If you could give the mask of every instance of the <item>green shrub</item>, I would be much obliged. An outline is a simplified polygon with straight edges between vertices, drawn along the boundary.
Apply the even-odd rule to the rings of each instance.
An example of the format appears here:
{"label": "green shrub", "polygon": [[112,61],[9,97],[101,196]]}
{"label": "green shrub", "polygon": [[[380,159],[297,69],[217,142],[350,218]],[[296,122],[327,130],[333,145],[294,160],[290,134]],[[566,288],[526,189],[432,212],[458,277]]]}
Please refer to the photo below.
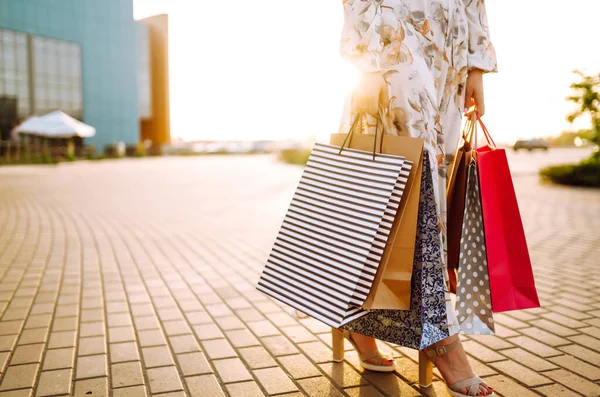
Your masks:
{"label": "green shrub", "polygon": [[578,164],[571,164],[551,166],[544,168],[539,171],[542,178],[559,184],[575,186],[600,187],[600,160],[597,155],[585,160]]}
{"label": "green shrub", "polygon": [[306,165],[309,156],[311,152],[309,149],[285,149],[280,152],[279,159],[284,162],[291,164],[302,165]]}

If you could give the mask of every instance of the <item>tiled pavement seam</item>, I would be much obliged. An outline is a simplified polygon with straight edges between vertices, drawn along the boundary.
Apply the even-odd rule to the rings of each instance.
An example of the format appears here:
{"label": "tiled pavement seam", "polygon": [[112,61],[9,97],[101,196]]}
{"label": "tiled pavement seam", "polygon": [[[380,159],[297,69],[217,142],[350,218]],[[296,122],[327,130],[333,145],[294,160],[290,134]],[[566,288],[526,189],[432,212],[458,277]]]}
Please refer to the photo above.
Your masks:
{"label": "tiled pavement seam", "polygon": [[[266,298],[253,289],[269,246],[269,236],[258,236],[241,233],[215,233],[215,225],[191,225],[184,229],[133,217],[120,220],[108,216],[98,220],[93,207],[83,212],[73,211],[58,200],[49,206],[44,198],[19,195],[20,206],[36,204],[43,214],[53,214],[52,209],[60,208],[60,219],[70,219],[81,227],[78,239],[83,242],[84,254],[99,255],[99,260],[82,266],[80,289],[73,289],[73,284],[65,284],[69,295],[56,292],[54,301],[70,296],[81,296],[78,310],[82,314],[76,328],[81,332],[81,325],[98,319],[90,315],[99,301],[94,293],[86,291],[100,285],[104,288],[105,334],[111,328],[110,319],[121,325],[123,317],[108,317],[113,310],[127,308],[134,339],[140,342],[146,334],[158,330],[162,336],[176,322],[167,308],[178,308],[180,318],[191,328],[205,325],[191,335],[202,347],[202,354],[209,352],[215,341],[230,343],[234,357],[209,360],[204,369],[194,369],[205,374],[186,378],[181,375],[185,364],[175,361],[185,391],[193,396],[197,389],[228,395],[258,395],[285,390],[270,382],[274,378],[314,396],[317,390],[326,391],[334,384],[331,395],[354,395],[380,392],[389,395],[418,393],[407,384],[416,380],[415,352],[392,346],[400,358],[399,374],[393,376],[366,373],[359,378],[355,352],[350,352],[347,365],[331,365],[328,329],[312,319],[298,320],[289,316],[287,308]],[[466,347],[473,356],[489,360],[487,365],[478,364],[476,370],[505,395],[595,395],[590,383],[598,385],[598,329],[597,312],[600,306],[593,292],[600,279],[593,272],[593,259],[598,257],[598,233],[568,235],[552,229],[536,227],[527,230],[535,263],[544,263],[535,270],[545,308],[531,311],[511,313],[497,316],[500,337],[467,338]],[[76,382],[72,391],[95,382],[99,386],[112,384],[111,370],[107,376]],[[236,379],[235,372],[247,371],[253,378],[249,381]],[[254,369],[253,357],[260,357],[269,363]],[[65,235],[71,235],[70,222],[54,222],[63,227]],[[146,394],[149,381],[144,379],[145,386],[129,389]],[[131,321],[138,318],[158,318],[159,326],[149,321]],[[565,268],[563,262],[576,261],[578,267]],[[97,252],[91,236],[101,242]],[[160,297],[171,297],[168,307]],[[588,361],[575,361],[568,353]],[[115,395],[125,392],[125,388],[115,389]],[[147,303],[151,303],[153,312],[149,314]],[[115,334],[128,340],[133,336]],[[572,376],[576,370],[583,378]],[[86,327],[93,335],[95,327]],[[227,363],[236,369],[232,374]],[[0,234],[0,245],[6,237]],[[33,217],[29,208],[26,217]],[[572,388],[565,389],[561,382]],[[76,343],[79,349],[85,344]]]}

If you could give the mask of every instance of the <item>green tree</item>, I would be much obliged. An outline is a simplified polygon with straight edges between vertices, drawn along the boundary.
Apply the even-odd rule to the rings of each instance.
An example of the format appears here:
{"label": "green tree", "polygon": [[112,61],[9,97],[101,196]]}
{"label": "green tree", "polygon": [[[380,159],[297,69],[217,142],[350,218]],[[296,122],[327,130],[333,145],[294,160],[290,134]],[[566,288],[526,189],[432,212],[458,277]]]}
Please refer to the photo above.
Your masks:
{"label": "green tree", "polygon": [[[591,120],[591,141],[597,145],[600,145],[600,74],[589,76],[578,70],[572,71],[580,77],[579,81],[572,83],[570,87],[575,93],[567,98],[567,100],[574,102],[578,105],[578,109],[567,115],[567,120],[572,123],[581,116],[588,115]],[[593,157],[600,160],[600,151],[596,151]]]}

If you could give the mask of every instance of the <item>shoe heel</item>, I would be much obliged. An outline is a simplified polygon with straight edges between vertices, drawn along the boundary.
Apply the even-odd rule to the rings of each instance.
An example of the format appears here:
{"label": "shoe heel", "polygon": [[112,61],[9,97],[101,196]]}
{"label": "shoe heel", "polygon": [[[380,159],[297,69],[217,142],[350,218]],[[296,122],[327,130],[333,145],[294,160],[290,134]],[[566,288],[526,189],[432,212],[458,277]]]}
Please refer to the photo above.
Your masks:
{"label": "shoe heel", "polygon": [[344,337],[343,332],[337,329],[332,328],[332,339],[333,361],[336,362],[342,362],[344,359]]}
{"label": "shoe heel", "polygon": [[426,353],[422,351],[419,351],[419,383],[421,387],[426,388],[430,387],[432,383],[433,379],[433,364]]}

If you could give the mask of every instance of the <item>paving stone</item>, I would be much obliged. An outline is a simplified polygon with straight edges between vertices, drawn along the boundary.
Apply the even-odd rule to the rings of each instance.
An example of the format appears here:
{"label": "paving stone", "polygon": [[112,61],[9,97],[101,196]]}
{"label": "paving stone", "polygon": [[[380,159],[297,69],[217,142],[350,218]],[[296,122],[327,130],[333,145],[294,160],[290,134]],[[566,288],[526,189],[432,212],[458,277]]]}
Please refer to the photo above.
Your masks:
{"label": "paving stone", "polygon": [[252,347],[244,348],[238,350],[243,359],[246,363],[250,369],[257,369],[276,366],[277,364],[271,355],[261,346]]}
{"label": "paving stone", "polygon": [[377,391],[374,387],[370,386],[365,386],[361,387],[358,387],[345,389],[344,391],[351,397],[383,397],[383,395]]}
{"label": "paving stone", "polygon": [[80,337],[103,336],[105,335],[105,324],[102,322],[92,322],[88,323],[82,323],[80,326]]}
{"label": "paving stone", "polygon": [[[158,315],[161,321],[183,320],[182,319],[184,318],[179,310],[175,310],[171,308],[161,308],[163,309],[158,309]],[[153,313],[148,313],[151,314]]]}
{"label": "paving stone", "polygon": [[176,358],[180,368],[184,376],[197,375],[211,373],[213,372],[207,360],[203,353],[199,352],[195,353],[178,354]]}
{"label": "paving stone", "polygon": [[0,321],[0,336],[5,335],[18,334],[21,330],[23,326],[23,320],[17,320],[13,321]]}
{"label": "paving stone", "polygon": [[144,347],[153,346],[164,345],[166,344],[166,340],[161,330],[150,330],[146,331],[139,331],[138,335],[140,346]]}
{"label": "paving stone", "polygon": [[106,347],[106,340],[104,336],[95,336],[97,337],[81,338],[79,340],[79,346],[78,355],[80,356],[89,355],[104,354],[107,352]]}
{"label": "paving stone", "polygon": [[160,325],[158,319],[154,314],[150,316],[138,317],[134,317],[134,322],[136,330],[140,331],[145,330],[156,329],[160,329]]}
{"label": "paving stone", "polygon": [[297,326],[292,326],[282,327],[281,330],[287,337],[291,339],[291,341],[295,343],[308,342],[319,340],[315,336],[304,327],[300,325],[295,325]]}
{"label": "paving stone", "polygon": [[258,386],[255,382],[244,382],[242,383],[237,383],[226,385],[227,391],[231,397],[263,397],[265,396]]}
{"label": "paving stone", "polygon": [[537,395],[537,394],[524,387],[503,375],[496,375],[484,379],[489,385],[493,387],[495,391],[502,394],[504,396],[533,397]]}
{"label": "paving stone", "polygon": [[522,349],[518,348],[503,350],[502,354],[512,359],[517,362],[522,364],[530,368],[535,371],[544,371],[557,368],[555,364],[552,363],[534,355]]}
{"label": "paving stone", "polygon": [[0,385],[0,390],[8,390],[22,388],[29,388],[34,386],[35,379],[39,368],[39,364],[26,364],[28,365],[10,366],[8,367]]}
{"label": "paving stone", "polygon": [[552,379],[584,395],[589,396],[593,396],[600,395],[600,386],[585,379],[568,371],[560,369],[558,370],[550,371],[545,374]]}
{"label": "paving stone", "polygon": [[343,363],[328,363],[318,365],[321,369],[331,380],[339,388],[343,388],[364,385],[368,385],[369,383],[347,363],[341,362]]}
{"label": "paving stone", "polygon": [[186,393],[182,391],[178,391],[180,392],[172,392],[168,393],[154,394],[153,397],[188,397]]}
{"label": "paving stone", "polygon": [[140,359],[138,351],[138,345],[134,342],[127,342],[123,343],[116,343],[110,345],[110,351],[111,355],[110,357],[111,363],[114,363],[130,361],[136,361]]}
{"label": "paving stone", "polygon": [[69,317],[63,317],[55,319],[52,325],[52,332],[65,331],[76,331],[78,323],[78,316],[71,316]]}
{"label": "paving stone", "polygon": [[73,347],[77,344],[75,344],[76,332],[74,331],[65,331],[61,332],[51,332],[48,345],[48,348],[54,348]]}
{"label": "paving stone", "polygon": [[198,325],[194,326],[194,332],[200,341],[206,340],[223,338],[223,334],[217,325],[213,324],[204,324],[202,325]]}
{"label": "paving stone", "polygon": [[235,310],[235,312],[240,319],[247,324],[250,322],[263,321],[264,321],[264,317],[260,312],[253,308],[250,308],[246,309],[241,309]]}
{"label": "paving stone", "polygon": [[299,379],[309,377],[318,376],[322,374],[304,355],[300,354],[294,355],[282,356],[277,359],[289,374],[295,379]]}
{"label": "paving stone", "polygon": [[88,322],[103,322],[104,318],[104,314],[102,309],[86,309],[81,311],[81,320],[79,320],[83,323]]}
{"label": "paving stone", "polygon": [[259,341],[246,329],[240,329],[238,330],[233,330],[226,332],[226,336],[230,341],[233,346],[237,348],[244,347],[259,345]]}
{"label": "paving stone", "polygon": [[292,381],[286,375],[281,368],[274,368],[258,369],[253,371],[254,375],[262,386],[267,392],[269,394],[275,394],[295,391],[298,390]]}
{"label": "paving stone", "polygon": [[76,378],[79,379],[91,378],[95,377],[106,376],[108,375],[107,368],[107,357],[105,354],[92,356],[78,357],[77,361],[77,365]]}
{"label": "paving stone", "polygon": [[559,347],[560,350],[572,356],[576,357],[589,363],[595,366],[600,367],[600,354],[593,351],[584,347],[577,345],[571,345],[567,346]]}
{"label": "paving stone", "polygon": [[72,369],[64,369],[62,370],[50,371],[42,372],[39,381],[36,392],[36,396],[42,397],[45,396],[52,396],[64,394],[70,394],[72,382]]}
{"label": "paving stone", "polygon": [[130,341],[135,341],[135,336],[133,328],[129,326],[123,327],[113,327],[109,328],[109,343],[125,342]]}
{"label": "paving stone", "polygon": [[11,365],[24,364],[41,363],[42,353],[43,355],[44,344],[35,344],[29,345],[18,346],[15,351],[11,359],[10,363]]}
{"label": "paving stone", "polygon": [[114,364],[111,366],[112,382],[112,387],[115,388],[139,385],[144,383],[142,368],[139,361],[134,362],[130,362],[126,363]]}
{"label": "paving stone", "polygon": [[531,352],[545,358],[561,354],[561,352],[551,347],[536,341],[526,336],[521,336],[517,337],[511,338],[508,340],[515,345],[523,348]]}
{"label": "paving stone", "polygon": [[80,310],[79,305],[60,305],[56,307],[54,315],[55,315],[55,319],[56,318],[62,317],[77,316]]}
{"label": "paving stone", "polygon": [[225,396],[218,382],[214,375],[203,375],[199,376],[191,377],[186,378],[186,382],[190,392],[191,397],[201,397],[206,396],[223,397]]}
{"label": "paving stone", "polygon": [[237,355],[228,342],[224,339],[217,339],[215,340],[203,341],[202,344],[204,350],[210,359],[218,359],[223,358],[236,357]]}
{"label": "paving stone", "polygon": [[531,321],[530,324],[559,336],[565,337],[579,334],[577,330],[563,326],[548,320],[542,319],[541,320]]}
{"label": "paving stone", "polygon": [[183,390],[183,386],[176,369],[173,365],[168,367],[155,368],[147,369],[147,375],[150,385],[150,390],[153,394],[165,392]]}
{"label": "paving stone", "polygon": [[266,320],[250,322],[246,324],[251,330],[254,334],[260,338],[267,336],[276,335],[280,335],[281,333],[273,324]]}
{"label": "paving stone", "polygon": [[108,317],[108,325],[111,327],[127,326],[131,326],[132,322],[131,317],[129,313],[118,313],[114,314],[109,314]]}
{"label": "paving stone", "polygon": [[108,396],[108,378],[104,377],[105,378],[87,379],[89,380],[77,381],[75,384],[75,392],[74,397],[104,397]]}
{"label": "paving stone", "polygon": [[252,380],[252,377],[242,362],[239,358],[232,358],[228,359],[218,360],[211,361],[223,383],[239,382],[241,381]]}
{"label": "paving stone", "polygon": [[63,348],[59,349],[47,350],[45,355],[43,367],[43,371],[49,370],[60,369],[73,368],[75,351],[75,348]]}
{"label": "paving stone", "polygon": [[174,321],[163,322],[162,324],[164,328],[166,335],[171,336],[182,335],[192,333],[186,321],[182,320],[176,320]]}
{"label": "paving stone", "polygon": [[263,344],[269,351],[273,356],[279,356],[284,355],[293,354],[298,352],[298,349],[285,337],[280,335],[278,336],[263,337],[261,340]]}
{"label": "paving stone", "polygon": [[1,353],[0,354],[0,373],[4,373],[4,370],[8,362],[8,357],[9,359],[10,352],[3,352]]}
{"label": "paving stone", "polygon": [[[196,311],[198,312],[193,312],[185,313],[185,317],[186,317],[190,324],[195,325],[205,324],[208,323],[212,323],[213,320],[211,318],[209,314],[204,311]],[[222,320],[223,320],[227,319],[223,317]]]}
{"label": "paving stone", "polygon": [[277,327],[282,327],[294,325],[298,325],[298,323],[293,317],[286,313],[281,311],[266,314],[267,318]]}
{"label": "paving stone", "polygon": [[169,338],[169,342],[175,354],[186,353],[200,351],[200,348],[196,340],[193,335],[182,335],[178,336],[174,336]]}
{"label": "paving stone", "polygon": [[551,382],[547,378],[524,366],[514,361],[510,360],[509,360],[489,364],[494,368],[500,371],[514,379],[518,380],[524,384],[530,387],[546,384]]}
{"label": "paving stone", "polygon": [[146,397],[148,396],[147,391],[145,386],[139,385],[141,386],[136,386],[117,389],[113,390],[113,397]]}
{"label": "paving stone", "polygon": [[16,335],[8,335],[0,336],[0,351],[12,351],[19,335],[14,334]]}
{"label": "paving stone", "polygon": [[33,394],[33,389],[29,388],[31,389],[24,389],[12,391],[2,392],[0,392],[0,397],[31,397]]}
{"label": "paving stone", "polygon": [[579,344],[596,351],[600,351],[600,339],[597,339],[593,337],[586,335],[577,335],[567,338],[571,341]]}
{"label": "paving stone", "polygon": [[548,360],[567,369],[575,369],[578,374],[583,376],[593,381],[600,380],[600,370],[596,367],[586,363],[574,357],[568,355],[564,355],[550,358]]}
{"label": "paving stone", "polygon": [[158,346],[154,347],[142,348],[142,352],[144,363],[147,368],[155,367],[172,365],[174,364],[172,356],[168,346]]}
{"label": "paving stone", "polygon": [[[369,372],[364,374],[364,376],[371,384],[375,385],[387,395],[390,396],[403,396],[401,397],[410,396],[410,397],[422,395],[418,392],[397,376],[381,373]],[[445,395],[441,393],[438,395],[442,396]],[[440,383],[439,381],[434,383]]]}
{"label": "paving stone", "polygon": [[40,328],[45,328],[49,327],[52,320],[52,314],[41,314],[39,315],[29,315],[25,324],[25,329]]}
{"label": "paving stone", "polygon": [[299,380],[298,382],[305,393],[311,396],[318,397],[342,397],[343,395],[340,391],[336,389],[334,385],[325,377],[317,377],[315,378],[311,378]]}
{"label": "paving stone", "polygon": [[578,397],[581,395],[578,393],[576,393],[559,384],[554,384],[552,385],[544,386],[533,389],[545,396],[552,397],[558,396],[563,397]]}
{"label": "paving stone", "polygon": [[543,343],[553,347],[570,344],[571,342],[564,338],[555,335],[546,331],[542,330],[538,328],[533,327],[531,328],[522,329],[523,334],[535,339]]}

